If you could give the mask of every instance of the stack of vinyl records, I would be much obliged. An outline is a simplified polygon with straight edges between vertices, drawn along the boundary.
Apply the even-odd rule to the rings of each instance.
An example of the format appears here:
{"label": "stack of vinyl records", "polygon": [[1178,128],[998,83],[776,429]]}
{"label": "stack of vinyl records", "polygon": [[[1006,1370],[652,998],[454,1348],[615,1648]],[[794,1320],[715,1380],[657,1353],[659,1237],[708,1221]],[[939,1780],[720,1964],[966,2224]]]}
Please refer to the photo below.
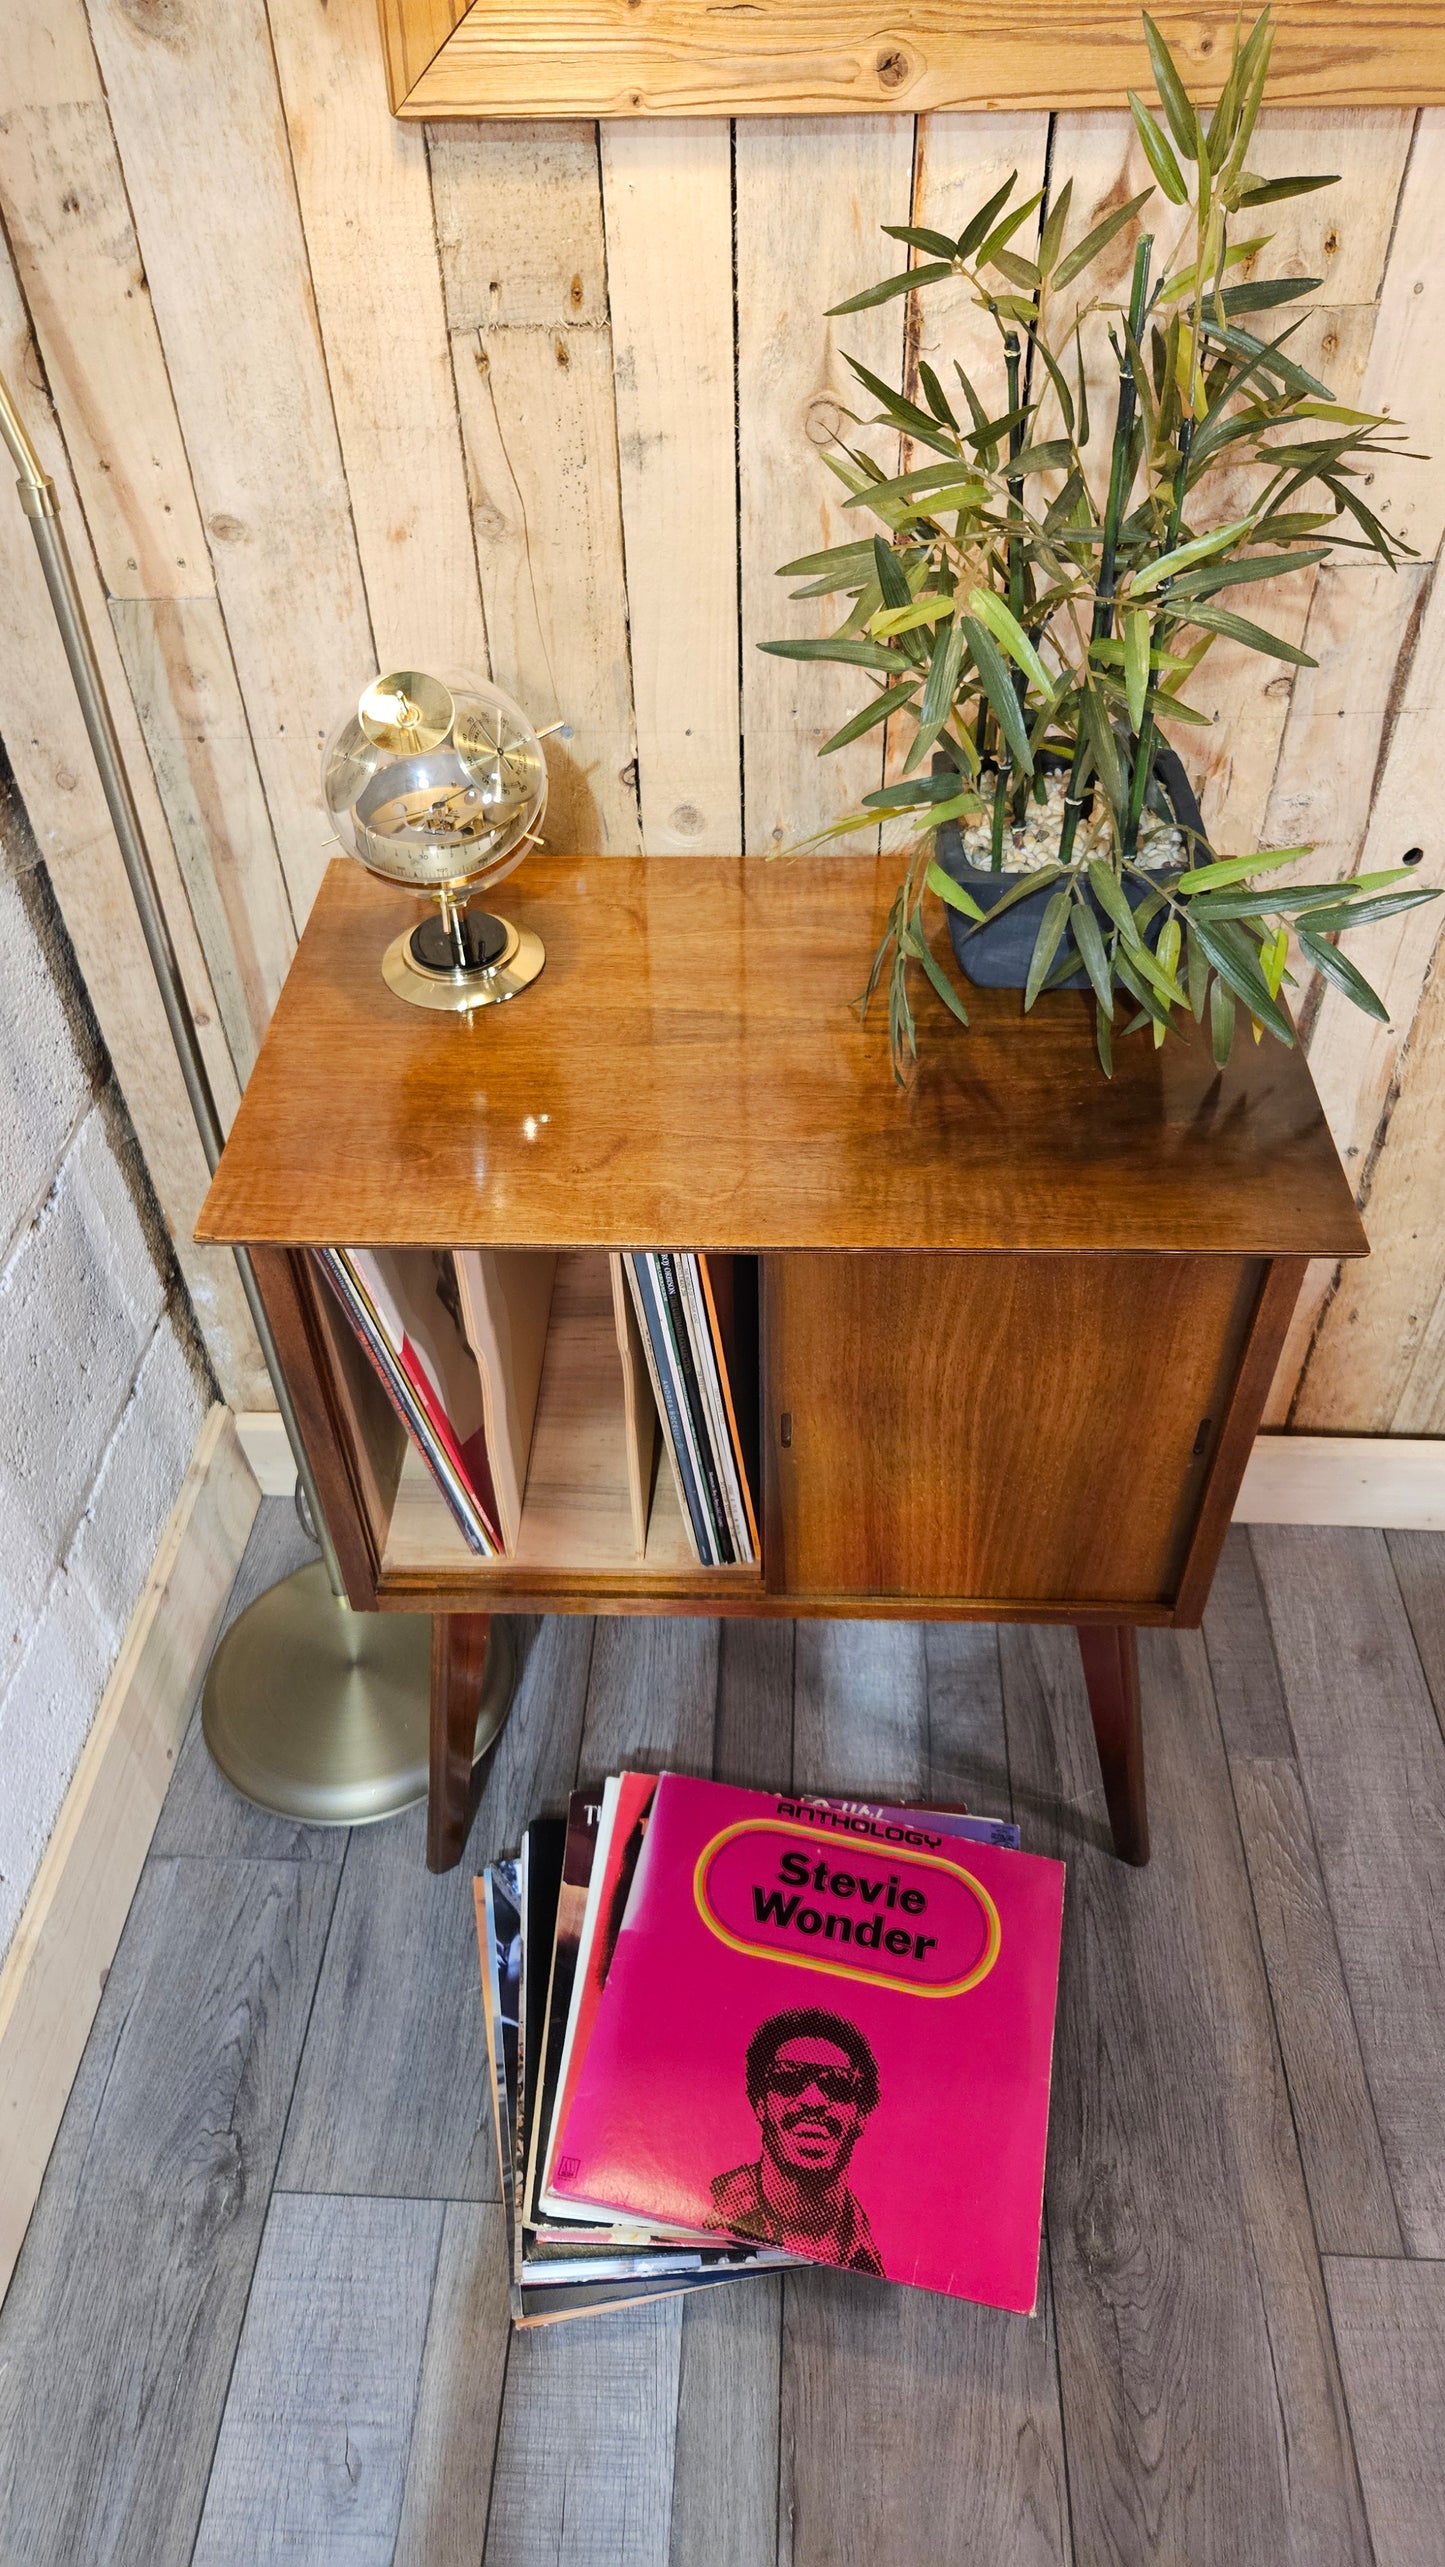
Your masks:
{"label": "stack of vinyl records", "polygon": [[1035,2304],[1064,1867],[1021,1851],[1017,1827],[964,1812],[743,1790],[684,1776],[623,1773],[527,1829],[519,1854],[494,1864],[475,1884],[486,2020],[515,2322],[534,2324],[719,2284],[792,2264],[824,2264],[1030,2313]]}
{"label": "stack of vinyl records", "polygon": [[625,1261],[663,1431],[693,1549],[702,1566],[755,1563],[760,1552],[750,1487],[748,1450],[755,1442],[755,1420],[748,1415],[745,1390],[756,1383],[756,1309],[748,1307],[742,1261],[682,1251],[650,1251],[628,1254]]}

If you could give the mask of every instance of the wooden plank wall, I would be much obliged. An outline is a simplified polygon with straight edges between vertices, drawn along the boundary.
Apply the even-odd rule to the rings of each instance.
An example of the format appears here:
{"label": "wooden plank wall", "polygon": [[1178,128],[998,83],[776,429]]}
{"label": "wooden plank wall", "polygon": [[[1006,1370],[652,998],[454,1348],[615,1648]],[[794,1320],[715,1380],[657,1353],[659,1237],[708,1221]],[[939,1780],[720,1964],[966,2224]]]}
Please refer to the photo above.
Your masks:
{"label": "wooden plank wall", "polygon": [[[896,378],[925,353],[978,345],[975,316],[936,302],[827,323],[823,308],[881,271],[884,220],[952,227],[1013,166],[1035,186],[1051,139],[1042,113],[584,124],[398,124],[389,117],[374,0],[165,0],[30,0],[0,50],[0,354],[56,480],[223,1112],[243,1084],[330,845],[316,774],[325,730],[377,663],[480,665],[574,737],[554,744],[549,841],[559,847],[768,853],[816,827],[881,773],[876,743],[819,764],[813,752],[851,703],[847,675],[761,657],[756,641],[803,625],[774,569],[844,523],[818,449],[848,392],[845,348]],[[1280,248],[1324,279],[1301,339],[1350,394],[1405,415],[1430,462],[1395,466],[1371,495],[1421,553],[1397,578],[1356,558],[1271,599],[1321,663],[1293,678],[1219,656],[1210,678],[1218,722],[1197,759],[1220,848],[1312,838],[1332,871],[1388,863],[1416,844],[1445,879],[1437,742],[1445,722],[1445,599],[1433,572],[1445,521],[1445,251],[1434,212],[1445,186],[1445,110],[1288,110],[1273,117],[1256,156],[1271,169],[1338,168],[1340,188],[1279,209]],[[1391,1001],[1388,1029],[1313,990],[1304,1010],[1314,1068],[1376,1245],[1366,1269],[1313,1275],[1270,1418],[1314,1430],[1445,1434],[1445,1192],[1432,1179],[1445,1135],[1445,974],[1432,969],[1442,916],[1432,907],[1370,932],[1356,949]],[[224,1388],[239,1406],[268,1404],[229,1262],[187,1244],[204,1175],[23,520],[0,506],[0,725],[192,1284]],[[1126,119],[1074,110],[1052,120],[1054,177],[1073,170],[1078,220],[1143,183]]]}

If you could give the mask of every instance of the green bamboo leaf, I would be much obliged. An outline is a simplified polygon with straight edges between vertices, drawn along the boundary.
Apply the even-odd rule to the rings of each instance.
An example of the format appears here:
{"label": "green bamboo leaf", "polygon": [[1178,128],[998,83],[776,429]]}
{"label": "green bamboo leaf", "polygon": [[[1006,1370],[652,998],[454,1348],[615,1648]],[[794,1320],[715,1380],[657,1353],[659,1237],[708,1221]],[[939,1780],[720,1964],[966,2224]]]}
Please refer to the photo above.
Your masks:
{"label": "green bamboo leaf", "polygon": [[962,624],[955,617],[936,637],[920,711],[920,722],[926,726],[944,721],[952,704],[961,666],[965,640]]}
{"label": "green bamboo leaf", "polygon": [[1151,623],[1148,611],[1145,607],[1130,607],[1122,617],[1126,692],[1131,726],[1137,736],[1143,724],[1148,686],[1151,642]]}
{"label": "green bamboo leaf", "polygon": [[951,877],[937,861],[933,859],[926,868],[925,879],[928,887],[945,903],[976,921],[983,922],[986,915],[972,895]]}
{"label": "green bamboo leaf", "polygon": [[1132,116],[1146,156],[1157,181],[1170,202],[1180,206],[1188,202],[1188,189],[1169,141],[1143,102],[1132,89],[1127,94]]}
{"label": "green bamboo leaf", "polygon": [[904,567],[891,547],[878,535],[873,540],[874,567],[884,607],[906,607],[913,601]]}
{"label": "green bamboo leaf", "polygon": [[[1182,941],[1181,923],[1177,914],[1171,914],[1162,926],[1155,949],[1161,970],[1171,979],[1176,979]],[[1142,934],[1147,922],[1144,916],[1144,904],[1141,904],[1137,920]]]}
{"label": "green bamboo leaf", "polygon": [[819,750],[819,756],[826,755],[850,743],[913,700],[915,690],[913,681],[902,681],[886,689],[840,728]]}
{"label": "green bamboo leaf", "polygon": [[1251,621],[1226,610],[1190,601],[1182,619],[1210,631],[1232,639],[1263,654],[1297,666],[1313,667],[1319,664],[1301,647],[1272,634]]}
{"label": "green bamboo leaf", "polygon": [[1071,438],[1065,437],[1026,446],[1008,460],[1007,473],[1010,479],[1022,478],[1031,473],[1061,469],[1071,463],[1074,451]]}
{"label": "green bamboo leaf", "polygon": [[844,507],[866,506],[881,498],[913,498],[948,486],[951,480],[965,479],[980,498],[986,497],[987,485],[975,476],[970,479],[970,468],[963,457],[956,456],[941,464],[915,468],[892,478],[869,483],[851,495]]}
{"label": "green bamboo leaf", "polygon": [[849,315],[878,305],[952,276],[954,269],[952,259],[923,265],[904,271],[854,295],[827,309],[826,318]]}
{"label": "green bamboo leaf", "polygon": [[961,619],[983,689],[1017,764],[1027,774],[1033,773],[1033,760],[1026,728],[1003,657],[988,627],[973,617]]}
{"label": "green bamboo leaf", "polygon": [[1215,977],[1210,993],[1210,1017],[1211,1049],[1216,1065],[1221,1071],[1227,1067],[1232,1048],[1235,1025],[1235,1005],[1233,993],[1222,978]]}
{"label": "green bamboo leaf", "polygon": [[1070,921],[1074,941],[1100,1006],[1112,1021],[1114,1008],[1110,968],[1098,923],[1086,901],[1081,898],[1075,902]]}
{"label": "green bamboo leaf", "polygon": [[920,963],[936,992],[960,1023],[966,1027],[969,1022],[967,1010],[952,983],[935,959],[920,929],[916,927],[910,931],[908,948],[912,958]]}
{"label": "green bamboo leaf", "polygon": [[1052,698],[1054,685],[1034,646],[1004,601],[992,592],[974,587],[968,601],[973,617],[987,626],[1044,697]]}
{"label": "green bamboo leaf", "polygon": [[956,242],[956,254],[960,260],[967,260],[986,237],[993,222],[1010,195],[1019,175],[1014,170],[998,190],[970,220]]}
{"label": "green bamboo leaf", "polygon": [[872,619],[872,630],[876,638],[882,639],[954,617],[955,601],[952,595],[933,593],[914,598],[905,606],[880,610]]}
{"label": "green bamboo leaf", "polygon": [[791,659],[840,662],[895,674],[898,666],[898,655],[865,638],[832,638],[785,640],[760,642],[757,646],[762,652]]}
{"label": "green bamboo leaf", "polygon": [[1298,860],[1310,851],[1307,847],[1300,846],[1260,852],[1246,857],[1213,860],[1201,867],[1194,867],[1184,873],[1175,887],[1179,892],[1192,896],[1244,881],[1255,873]]}
{"label": "green bamboo leaf", "polygon": [[941,423],[956,429],[958,422],[934,371],[927,361],[920,358],[918,368],[919,378],[931,411]]}
{"label": "green bamboo leaf", "polygon": [[1023,1003],[1025,1011],[1031,1009],[1053,961],[1067,920],[1072,898],[1071,888],[1067,884],[1052,895],[1045,905],[1036,936],[1027,975]]}
{"label": "green bamboo leaf", "polygon": [[1130,577],[1129,593],[1136,597],[1150,592],[1195,564],[1250,538],[1254,522],[1253,517],[1246,517],[1168,550]]}
{"label": "green bamboo leaf", "polygon": [[976,263],[981,266],[990,263],[998,250],[1006,245],[1027,218],[1041,204],[1043,191],[1041,189],[1010,211],[982,242],[976,253]]}
{"label": "green bamboo leaf", "polygon": [[856,569],[864,578],[872,573],[872,540],[866,539],[803,556],[782,566],[776,576],[804,576],[833,569],[846,569],[850,574]]}
{"label": "green bamboo leaf", "polygon": [[931,258],[953,261],[957,254],[956,244],[950,237],[932,230],[904,225],[885,224],[879,227],[886,236],[906,245],[922,250]]}
{"label": "green bamboo leaf", "polygon": [[1085,867],[1086,878],[1099,903],[1131,948],[1139,948],[1142,943],[1136,919],[1126,894],[1112,865],[1106,859],[1094,858]]}
{"label": "green bamboo leaf", "polygon": [[952,458],[956,451],[951,442],[937,424],[919,406],[893,390],[858,360],[849,354],[846,361],[861,383],[880,403],[891,422],[933,450]]}
{"label": "green bamboo leaf", "polygon": [[1287,177],[1261,182],[1244,189],[1239,198],[1240,207],[1270,204],[1340,183],[1338,174]]}
{"label": "green bamboo leaf", "polygon": [[1095,1015],[1096,1047],[1101,1067],[1106,1078],[1113,1078],[1111,1022],[1102,1008],[1096,1004]]}
{"label": "green bamboo leaf", "polygon": [[1080,691],[1079,704],[1080,721],[1106,796],[1117,811],[1124,801],[1124,786],[1117,745],[1105,707],[1095,687],[1086,687]]}
{"label": "green bamboo leaf", "polygon": [[1232,317],[1240,313],[1270,309],[1290,303],[1317,289],[1323,281],[1319,278],[1298,277],[1285,279],[1255,281],[1222,290],[1219,300],[1226,314]]}
{"label": "green bamboo leaf", "polygon": [[1245,556],[1233,562],[1217,563],[1185,574],[1172,584],[1171,598],[1206,598],[1221,588],[1232,585],[1253,585],[1311,565],[1327,557],[1328,546],[1302,547],[1296,552],[1265,556]]}
{"label": "green bamboo leaf", "polygon": [[1202,1022],[1209,979],[1209,966],[1208,959],[1193,932],[1186,935],[1186,967],[1189,1004],[1196,1022]]}
{"label": "green bamboo leaf", "polygon": [[1105,216],[1061,261],[1051,280],[1054,291],[1062,291],[1075,281],[1126,224],[1132,220],[1153,193],[1152,186]]}
{"label": "green bamboo leaf", "polygon": [[[993,904],[983,923],[990,923],[1019,902],[1035,896],[1044,885],[1059,880],[1066,870],[1055,863],[1031,869],[1023,875]],[[975,926],[969,930],[971,937],[980,931]]]}
{"label": "green bamboo leaf", "polygon": [[1345,898],[1332,907],[1323,904],[1308,914],[1311,932],[1327,935],[1370,924],[1419,906],[1440,896],[1439,890],[1426,884],[1371,898],[1353,900]]}
{"label": "green bamboo leaf", "polygon": [[862,797],[864,807],[890,812],[895,808],[948,801],[957,791],[960,779],[956,769],[945,773],[896,782]]}
{"label": "green bamboo leaf", "polygon": [[1146,12],[1143,16],[1143,25],[1156,85],[1175,142],[1188,159],[1199,160],[1201,139],[1197,116],[1162,34]]}
{"label": "green bamboo leaf", "polygon": [[1255,951],[1241,927],[1215,924],[1193,914],[1190,923],[1216,972],[1243,1002],[1253,1017],[1292,1048],[1295,1037],[1288,1019],[1268,991]]}
{"label": "green bamboo leaf", "polygon": [[1066,182],[1050,208],[1040,236],[1038,263],[1042,274],[1047,277],[1058,256],[1072,201],[1073,181],[1071,177]]}
{"label": "green bamboo leaf", "polygon": [[1388,1008],[1350,960],[1335,947],[1322,941],[1308,930],[1301,928],[1298,933],[1301,952],[1322,974],[1367,1014],[1384,1024],[1390,1021]]}
{"label": "green bamboo leaf", "polygon": [[1027,292],[1035,291],[1042,281],[1037,264],[1012,251],[1002,249],[995,252],[987,263],[996,268],[1014,285]]}

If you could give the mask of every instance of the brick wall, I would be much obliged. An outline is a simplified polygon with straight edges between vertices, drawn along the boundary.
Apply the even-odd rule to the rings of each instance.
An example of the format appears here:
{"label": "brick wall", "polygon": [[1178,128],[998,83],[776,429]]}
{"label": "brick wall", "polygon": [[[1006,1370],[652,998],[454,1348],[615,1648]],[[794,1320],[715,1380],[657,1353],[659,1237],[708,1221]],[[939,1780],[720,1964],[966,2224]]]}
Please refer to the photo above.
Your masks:
{"label": "brick wall", "polygon": [[6,775],[0,772],[0,1956],[8,1946],[181,1480],[211,1392],[188,1303],[41,864]]}

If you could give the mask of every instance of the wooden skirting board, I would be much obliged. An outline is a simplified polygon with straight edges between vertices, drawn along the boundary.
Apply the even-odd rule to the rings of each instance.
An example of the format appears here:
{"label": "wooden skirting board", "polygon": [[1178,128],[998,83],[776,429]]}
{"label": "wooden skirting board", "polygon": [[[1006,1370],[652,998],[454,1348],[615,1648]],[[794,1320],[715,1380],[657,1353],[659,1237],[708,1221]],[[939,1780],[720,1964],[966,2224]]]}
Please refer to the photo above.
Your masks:
{"label": "wooden skirting board", "polygon": [[160,1810],[196,1693],[261,1495],[228,1409],[218,1402],[208,1413],[0,1975],[0,2299],[4,2296]]}
{"label": "wooden skirting board", "polygon": [[[1393,1529],[1445,1530],[1445,1439],[1272,1433],[1257,1437],[1233,1514],[1241,1522],[1355,1525]],[[253,1410],[236,1418],[241,1447],[264,1496],[291,1495],[296,1473],[278,1414]]]}

